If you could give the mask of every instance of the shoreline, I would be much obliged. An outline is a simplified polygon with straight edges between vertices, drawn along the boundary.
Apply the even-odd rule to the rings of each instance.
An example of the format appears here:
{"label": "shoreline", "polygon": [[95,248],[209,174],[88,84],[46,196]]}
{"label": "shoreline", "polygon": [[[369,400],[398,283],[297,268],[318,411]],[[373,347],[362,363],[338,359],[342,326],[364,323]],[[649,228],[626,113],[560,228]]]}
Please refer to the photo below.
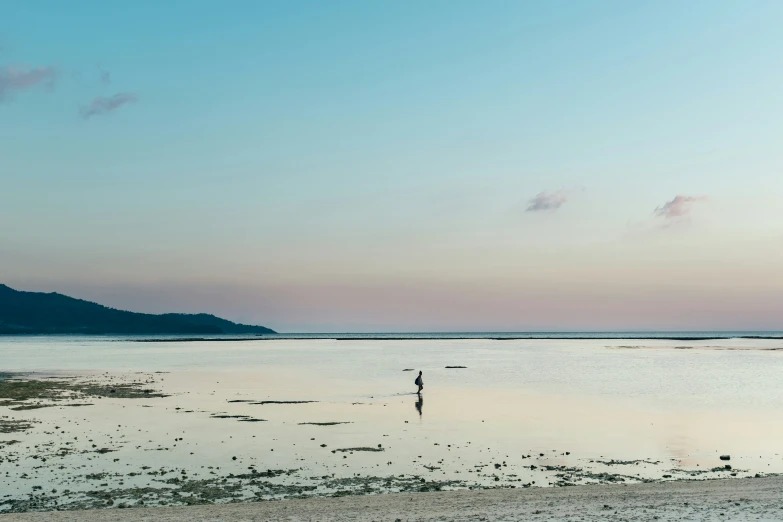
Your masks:
{"label": "shoreline", "polygon": [[133,339],[132,342],[147,343],[202,342],[226,342],[304,340],[362,341],[406,341],[411,340],[415,341],[430,340],[482,340],[503,341],[526,340],[581,340],[604,341],[701,341],[738,339],[759,340],[783,340],[783,336],[730,336],[722,337],[718,336],[708,337],[615,337],[537,336],[511,336],[507,337],[479,336],[437,336],[423,337],[407,336],[383,337],[370,335],[345,337],[331,336],[285,336],[275,337],[271,336],[257,337],[188,338],[160,339],[149,338],[143,339]]}
{"label": "shoreline", "polygon": [[548,520],[667,520],[698,519],[749,520],[778,520],[783,514],[783,476],[770,476],[761,478],[693,480],[624,485],[590,485],[556,488],[507,489],[371,495],[358,495],[336,498],[320,498],[172,507],[145,507],[80,511],[38,512],[0,515],[2,522],[33,522],[45,520],[55,522],[95,522],[152,520],[166,522],[198,522],[224,520],[260,521],[265,520],[403,521]]}
{"label": "shoreline", "polygon": [[209,342],[273,341],[292,340],[370,341],[473,340],[512,341],[528,340],[595,341],[689,341],[750,340],[783,340],[783,332],[772,331],[678,332],[606,332],[465,332],[357,333],[344,332],[338,333],[290,333],[230,334],[216,333],[207,335],[196,333],[191,334],[151,333],[146,334],[132,333],[58,333],[54,332],[12,333],[0,332],[0,341],[6,339],[49,338],[85,338],[89,339],[112,338],[119,342],[156,343]]}

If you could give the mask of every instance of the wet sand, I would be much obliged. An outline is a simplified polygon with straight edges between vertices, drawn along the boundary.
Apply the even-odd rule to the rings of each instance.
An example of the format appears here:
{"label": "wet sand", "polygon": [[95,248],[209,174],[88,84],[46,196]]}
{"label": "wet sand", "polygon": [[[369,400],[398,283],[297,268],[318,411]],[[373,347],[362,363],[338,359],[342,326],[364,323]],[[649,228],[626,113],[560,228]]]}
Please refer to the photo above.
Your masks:
{"label": "wet sand", "polygon": [[[65,378],[33,374],[6,376],[0,387],[0,513],[213,504],[306,498],[463,490],[520,489],[545,487],[753,477],[781,473],[781,456],[752,450],[716,452],[734,437],[724,429],[720,439],[712,439],[713,451],[662,452],[644,441],[671,435],[670,425],[653,412],[638,417],[633,411],[601,412],[600,406],[577,398],[527,397],[511,389],[497,395],[485,390],[465,417],[461,409],[473,403],[471,395],[454,388],[447,394],[377,396],[334,401],[286,375],[290,389],[270,397],[260,389],[285,390],[285,383],[267,374],[259,383],[258,374],[135,373],[105,374]],[[699,416],[693,425],[720,426],[723,421]],[[764,442],[775,431],[754,438],[756,445],[777,447]],[[733,420],[744,427],[752,425],[737,413]],[[554,438],[563,430],[570,440]]]}
{"label": "wet sand", "polygon": [[562,488],[538,488],[522,490],[498,490],[409,493],[339,498],[324,498],[202,506],[141,508],[0,515],[2,522],[32,522],[36,521],[69,522],[137,521],[194,522],[226,520],[245,521],[279,520],[296,521],[324,520],[345,521],[399,521],[592,520],[741,520],[780,520],[783,516],[783,477],[767,477],[755,479],[689,481],[647,484],[585,486]]}
{"label": "wet sand", "polygon": [[[783,356],[774,343],[745,341],[653,343],[554,341],[296,341],[224,343],[137,343],[129,341],[78,339],[45,339],[4,344],[4,375],[0,375],[0,513],[104,510],[108,513],[164,514],[177,506],[214,506],[215,514],[243,502],[252,510],[289,509],[322,498],[338,506],[355,498],[387,514],[396,498],[407,498],[414,510],[390,520],[430,516],[453,520],[463,510],[449,507],[452,498],[476,499],[476,509],[489,510],[506,501],[478,502],[491,494],[512,503],[496,516],[515,519],[513,502],[533,503],[536,507],[519,513],[547,512],[550,494],[579,514],[575,491],[583,491],[582,502],[593,502],[592,496],[617,495],[628,485],[664,483],[658,491],[679,491],[684,480],[694,481],[694,496],[710,480],[736,478],[737,486],[783,473],[783,423],[777,414],[783,406]],[[426,386],[422,397],[412,391],[415,368],[424,370]],[[425,503],[442,498],[444,506],[430,509]],[[326,518],[305,513],[303,520]]]}

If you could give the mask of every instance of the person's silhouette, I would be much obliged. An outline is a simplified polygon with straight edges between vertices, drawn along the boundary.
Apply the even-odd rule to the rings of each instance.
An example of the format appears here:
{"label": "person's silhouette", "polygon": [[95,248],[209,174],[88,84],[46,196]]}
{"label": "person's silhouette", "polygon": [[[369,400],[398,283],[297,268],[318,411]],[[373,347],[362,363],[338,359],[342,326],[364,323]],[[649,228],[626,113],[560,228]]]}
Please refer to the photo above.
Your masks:
{"label": "person's silhouette", "polygon": [[415,406],[421,418],[422,414],[423,402],[423,397],[420,393],[418,396],[417,403],[416,401]]}
{"label": "person's silhouette", "polygon": [[422,371],[420,371],[418,377],[416,378],[415,383],[418,387],[417,393],[419,393],[420,394],[423,388],[423,378]]}

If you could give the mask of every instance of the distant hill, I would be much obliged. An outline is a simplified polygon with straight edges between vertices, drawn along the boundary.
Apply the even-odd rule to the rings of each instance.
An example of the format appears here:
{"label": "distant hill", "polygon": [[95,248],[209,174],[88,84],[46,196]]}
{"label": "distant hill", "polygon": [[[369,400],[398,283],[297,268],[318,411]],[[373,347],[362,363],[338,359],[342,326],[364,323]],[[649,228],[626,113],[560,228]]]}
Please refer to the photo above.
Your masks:
{"label": "distant hill", "polygon": [[91,302],[70,297],[56,293],[43,293],[18,291],[0,283],[0,334],[214,334],[250,334],[277,333],[269,328],[239,324],[207,314],[179,314],[173,313],[157,315],[131,312],[113,309]]}

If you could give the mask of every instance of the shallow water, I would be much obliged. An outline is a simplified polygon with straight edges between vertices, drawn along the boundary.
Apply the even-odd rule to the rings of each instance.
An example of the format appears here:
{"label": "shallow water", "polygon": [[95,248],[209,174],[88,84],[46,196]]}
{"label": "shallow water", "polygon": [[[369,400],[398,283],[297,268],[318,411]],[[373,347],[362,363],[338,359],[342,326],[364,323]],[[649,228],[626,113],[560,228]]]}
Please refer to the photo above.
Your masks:
{"label": "shallow water", "polygon": [[[259,470],[297,470],[268,480],[266,486],[243,484],[232,499],[279,498],[298,495],[390,491],[411,486],[387,480],[390,476],[439,481],[438,487],[503,487],[575,483],[697,478],[783,472],[781,407],[783,403],[783,339],[655,340],[546,339],[506,340],[469,339],[351,340],[307,339],[140,343],[126,338],[18,337],[0,339],[1,372],[37,372],[31,377],[72,376],[102,380],[151,381],[150,387],[171,395],[163,398],[84,400],[94,405],[14,411],[0,406],[0,417],[40,421],[24,433],[0,434],[0,441],[20,440],[1,449],[6,457],[0,464],[0,510],[21,510],[19,500],[50,491],[110,491],[113,498],[124,498],[121,489],[171,487],[162,476],[201,480],[246,474],[251,466]],[[418,370],[424,371],[425,389],[420,399],[412,383]],[[317,401],[297,404],[256,404],[230,401]],[[349,448],[370,448],[383,451],[335,451]],[[706,471],[729,463],[731,471]],[[273,482],[294,487],[275,489]],[[95,453],[100,447],[117,451]]]}

